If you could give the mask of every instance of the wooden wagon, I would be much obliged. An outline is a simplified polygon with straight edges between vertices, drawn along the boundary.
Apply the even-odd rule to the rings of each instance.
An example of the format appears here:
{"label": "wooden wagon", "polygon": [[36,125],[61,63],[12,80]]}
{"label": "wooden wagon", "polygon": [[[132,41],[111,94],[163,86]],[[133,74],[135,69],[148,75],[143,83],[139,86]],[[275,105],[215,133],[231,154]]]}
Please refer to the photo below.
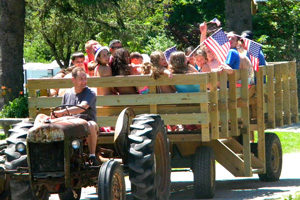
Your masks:
{"label": "wooden wagon", "polygon": [[[266,129],[278,127],[298,122],[298,108],[296,66],[296,62],[276,62],[260,68],[255,74],[255,85],[248,85],[247,70],[235,70],[230,76],[226,72],[176,75],[171,79],[167,77],[162,77],[156,80],[148,76],[104,77],[88,77],[88,87],[149,86],[150,94],[142,94],[97,96],[97,121],[100,126],[115,126],[118,115],[126,107],[132,108],[136,114],[151,113],[159,114],[164,121],[165,125],[198,125],[200,130],[188,130],[167,132],[170,144],[171,160],[171,168],[192,168],[194,175],[195,197],[200,198],[212,198],[215,190],[215,159],[236,177],[250,177],[255,173],[259,174],[260,179],[264,181],[274,181],[279,179],[282,165],[282,152],[279,139],[274,133],[265,133]],[[39,112],[49,114],[51,108],[61,104],[61,97],[52,97],[38,96],[36,91],[54,88],[67,88],[72,86],[70,79],[30,79],[28,83],[30,117],[34,119]],[[156,86],[165,85],[179,85],[200,84],[200,92],[192,93],[156,93]],[[98,138],[98,144],[105,147],[113,144],[113,133],[101,133]],[[207,87],[208,83],[212,86],[208,91]]]}

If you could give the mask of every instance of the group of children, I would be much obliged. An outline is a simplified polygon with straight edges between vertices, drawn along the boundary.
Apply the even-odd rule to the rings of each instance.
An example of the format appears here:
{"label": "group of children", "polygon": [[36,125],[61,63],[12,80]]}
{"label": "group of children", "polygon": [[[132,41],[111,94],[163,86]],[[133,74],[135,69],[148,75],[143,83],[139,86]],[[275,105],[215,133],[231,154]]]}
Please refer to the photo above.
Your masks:
{"label": "group of children", "polygon": [[[231,50],[235,53],[231,55],[233,59],[235,54],[239,62],[237,67],[232,66],[231,61],[223,63],[219,63],[215,54],[207,46],[203,45],[199,48],[195,50],[191,47],[186,49],[185,52],[181,51],[172,52],[168,61],[162,51],[155,51],[151,53],[150,57],[145,54],[141,54],[137,52],[130,53],[122,44],[120,40],[114,40],[110,42],[109,47],[101,46],[97,41],[93,40],[88,41],[85,46],[87,55],[86,58],[82,52],[77,52],[72,55],[72,65],[78,67],[84,67],[89,76],[104,77],[112,76],[143,75],[152,75],[155,79],[163,75],[165,75],[172,79],[172,74],[196,73],[225,71],[229,74],[233,72],[233,69],[247,68],[249,72],[249,84],[254,75],[253,68],[248,57],[243,52],[243,45],[238,38],[234,35],[231,37],[229,33],[227,36],[231,45]],[[145,94],[149,92],[149,88],[146,86],[141,87],[120,87],[116,88],[104,87],[98,87],[96,90],[97,95],[128,94]],[[157,93],[174,93],[199,92],[199,85],[166,85],[157,87]],[[200,42],[201,44],[206,39],[207,33],[206,35],[207,28],[206,23],[202,23],[199,28],[201,33]],[[59,74],[58,77],[68,77],[68,75],[63,74]],[[64,94],[56,92],[60,96]]]}

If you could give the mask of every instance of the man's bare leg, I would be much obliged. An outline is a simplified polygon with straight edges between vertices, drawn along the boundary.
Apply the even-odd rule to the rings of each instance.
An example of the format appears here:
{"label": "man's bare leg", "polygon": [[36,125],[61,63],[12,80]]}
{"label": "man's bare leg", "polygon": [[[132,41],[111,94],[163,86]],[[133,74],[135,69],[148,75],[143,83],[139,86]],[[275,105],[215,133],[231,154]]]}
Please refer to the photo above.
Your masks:
{"label": "man's bare leg", "polygon": [[90,155],[91,154],[95,154],[96,151],[97,139],[98,136],[97,135],[98,125],[93,121],[88,121],[89,128],[90,132],[90,135],[87,137],[87,141]]}

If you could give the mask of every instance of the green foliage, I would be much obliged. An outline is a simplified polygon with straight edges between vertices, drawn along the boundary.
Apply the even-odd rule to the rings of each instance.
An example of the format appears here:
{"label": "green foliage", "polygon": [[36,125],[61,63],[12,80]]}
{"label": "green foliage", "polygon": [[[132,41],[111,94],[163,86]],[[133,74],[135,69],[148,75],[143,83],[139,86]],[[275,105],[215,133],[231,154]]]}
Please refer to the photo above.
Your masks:
{"label": "green foliage", "polygon": [[167,20],[167,29],[176,40],[177,44],[184,47],[193,46],[198,46],[200,38],[199,24],[205,21],[208,22],[214,18],[218,18],[224,26],[225,12],[225,1],[211,0],[203,0],[199,1],[187,0],[171,0],[167,5],[165,11],[165,16]]}
{"label": "green foliage", "polygon": [[20,95],[20,96],[12,101],[11,101],[6,105],[3,106],[3,108],[0,113],[0,118],[23,118],[28,117],[28,100],[27,95]]}
{"label": "green foliage", "polygon": [[259,7],[259,12],[253,19],[254,28],[257,40],[264,44],[263,49],[266,56],[267,61],[297,60],[299,63],[300,57],[299,51],[300,45],[300,31],[299,33],[300,16],[299,12],[300,8],[300,1],[288,0],[284,1],[278,0],[268,0],[266,4]]}
{"label": "green foliage", "polygon": [[[163,18],[163,4],[152,0],[116,0],[112,1],[108,0],[85,0],[81,1],[77,0],[65,0],[61,1],[51,0],[47,1],[37,0],[28,0],[26,9],[27,13],[26,18],[26,35],[25,40],[35,45],[25,45],[25,59],[32,61],[32,58],[37,60],[50,59],[52,55],[57,61],[62,60],[65,65],[60,67],[66,67],[72,52],[79,50],[84,51],[84,44],[91,39],[96,39],[102,45],[107,45],[113,39],[119,39],[123,42],[124,46],[129,48],[130,51],[135,51],[144,52],[143,47],[145,47],[149,39],[148,36],[153,37],[160,33],[164,26],[165,21]],[[47,56],[37,56],[40,51],[47,52],[50,48],[51,54]],[[48,48],[43,48],[43,44],[47,44]]]}
{"label": "green foliage", "polygon": [[163,34],[160,34],[155,37],[149,37],[149,40],[146,46],[145,47],[145,54],[146,52],[149,56],[153,51],[158,50],[159,50],[163,51],[175,45],[175,42],[168,38],[165,33],[161,33]]}

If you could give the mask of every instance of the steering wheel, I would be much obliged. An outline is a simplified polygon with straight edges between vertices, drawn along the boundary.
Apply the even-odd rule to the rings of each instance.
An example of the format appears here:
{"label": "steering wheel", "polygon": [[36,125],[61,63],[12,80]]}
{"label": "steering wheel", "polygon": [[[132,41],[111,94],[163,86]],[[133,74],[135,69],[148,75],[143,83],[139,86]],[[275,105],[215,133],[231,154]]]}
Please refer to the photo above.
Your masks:
{"label": "steering wheel", "polygon": [[67,112],[68,113],[63,116],[72,116],[72,114],[70,114],[68,107],[74,107],[74,106],[84,110],[85,111],[87,111],[87,109],[81,106],[77,105],[60,105],[56,107],[51,110],[51,116],[55,116],[53,117],[57,118],[59,117],[55,114],[54,110],[55,111],[59,109],[66,109]]}

